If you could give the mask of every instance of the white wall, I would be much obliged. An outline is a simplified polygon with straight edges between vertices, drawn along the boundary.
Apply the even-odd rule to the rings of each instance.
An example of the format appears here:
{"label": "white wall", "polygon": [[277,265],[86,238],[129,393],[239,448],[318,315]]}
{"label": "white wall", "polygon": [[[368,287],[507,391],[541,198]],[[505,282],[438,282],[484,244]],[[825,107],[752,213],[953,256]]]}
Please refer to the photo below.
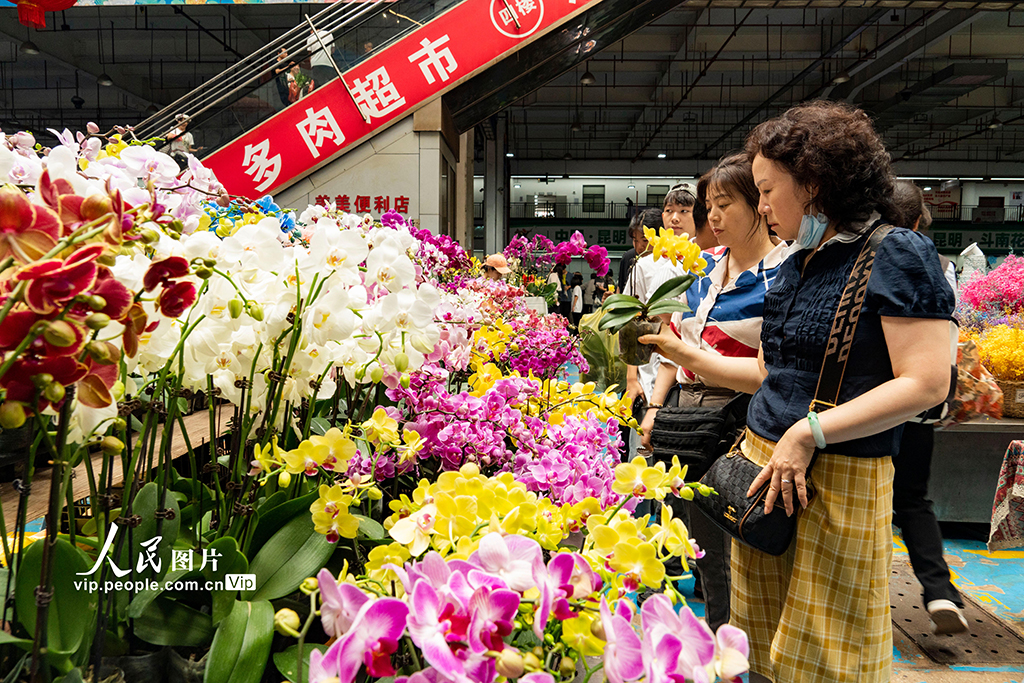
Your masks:
{"label": "white wall", "polygon": [[[648,185],[666,185],[670,187],[681,182],[696,184],[696,179],[691,176],[675,178],[593,178],[571,177],[567,179],[553,177],[547,183],[535,178],[518,178],[512,175],[511,201],[515,203],[522,202],[533,202],[535,195],[548,195],[565,196],[568,203],[582,203],[583,185],[603,185],[605,189],[605,202],[624,204],[629,197],[637,204],[644,206]],[[474,179],[474,202],[483,202],[483,190],[484,178],[477,175]],[[513,187],[516,183],[521,184],[520,188]],[[634,189],[627,188],[631,184],[635,185]]]}

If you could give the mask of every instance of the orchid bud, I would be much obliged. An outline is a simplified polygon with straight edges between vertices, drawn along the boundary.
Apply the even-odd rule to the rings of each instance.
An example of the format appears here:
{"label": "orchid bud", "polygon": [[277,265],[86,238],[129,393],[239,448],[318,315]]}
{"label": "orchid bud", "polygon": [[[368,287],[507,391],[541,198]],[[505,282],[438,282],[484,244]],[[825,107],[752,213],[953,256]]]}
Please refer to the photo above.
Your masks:
{"label": "orchid bud", "polygon": [[51,382],[42,392],[43,397],[48,401],[52,403],[59,403],[65,397],[66,391],[64,386],[56,382]]}
{"label": "orchid bud", "polygon": [[383,380],[384,374],[384,369],[379,365],[375,365],[370,372],[370,378],[373,383],[379,383]]}
{"label": "orchid bud", "polygon": [[113,436],[106,436],[101,440],[100,445],[102,451],[105,455],[112,456],[120,454],[125,449],[125,444],[119,439]]}
{"label": "orchid bud", "polygon": [[116,347],[112,347],[108,342],[90,341],[86,347],[86,351],[93,360],[101,364],[111,364],[116,360],[117,356]]}
{"label": "orchid bud", "polygon": [[524,671],[524,658],[515,650],[511,648],[504,648],[498,655],[495,662],[496,670],[498,674],[509,679],[517,678],[523,675]]}
{"label": "orchid bud", "polygon": [[89,121],[86,126],[88,133],[93,134],[97,134],[101,131],[96,123]]}
{"label": "orchid bud", "polygon": [[24,425],[26,418],[26,414],[23,405],[19,402],[9,400],[0,405],[0,428],[7,430],[16,429]]}
{"label": "orchid bud", "polygon": [[291,480],[291,475],[286,469],[280,469],[278,476],[278,483],[279,487],[283,488],[287,488],[290,484]]}
{"label": "orchid bud", "polygon": [[549,645],[553,645],[554,643],[554,638],[553,634],[549,633],[546,633],[544,637],[544,642]]}
{"label": "orchid bud", "polygon": [[228,304],[228,311],[231,319],[238,319],[243,311],[243,302],[239,299],[231,299]]}
{"label": "orchid bud", "polygon": [[543,669],[542,661],[534,653],[530,652],[522,657],[524,669],[531,672],[538,671]]}
{"label": "orchid bud", "polygon": [[396,370],[401,373],[405,372],[409,365],[409,356],[402,351],[395,356],[394,363]]}
{"label": "orchid bud", "polygon": [[246,305],[246,309],[249,315],[256,321],[263,321],[264,317],[264,312],[262,306],[254,302],[250,302]]}
{"label": "orchid bud", "polygon": [[366,494],[369,499],[374,501],[382,499],[383,495],[382,491],[376,487],[371,487],[366,490]]}
{"label": "orchid bud", "polygon": [[[115,401],[120,401],[123,397],[125,393],[125,387],[124,383],[119,380],[116,381],[111,389],[111,394]],[[125,427],[121,427],[122,430]],[[123,419],[121,422],[123,423]]]}
{"label": "orchid bud", "polygon": [[102,296],[96,295],[91,295],[88,300],[88,304],[91,309],[95,311],[100,311],[105,308],[107,304],[106,300]]}
{"label": "orchid bud", "polygon": [[231,198],[227,193],[223,193],[218,196],[216,203],[221,207],[225,208],[231,205]]}
{"label": "orchid bud", "polygon": [[50,344],[54,346],[63,348],[71,346],[78,339],[74,329],[69,322],[61,320],[56,320],[50,322],[43,334],[44,339]]}
{"label": "orchid bud", "polygon": [[534,647],[531,651],[536,657],[541,658],[545,657],[545,652],[543,648],[539,645]]}
{"label": "orchid bud", "polygon": [[83,200],[80,209],[81,216],[89,221],[96,220],[113,212],[113,203],[109,196],[101,194],[93,194]]}
{"label": "orchid bud", "polygon": [[216,259],[207,258],[202,261],[204,265],[210,268],[215,268],[217,264]]}
{"label": "orchid bud", "polygon": [[54,382],[54,377],[48,373],[40,373],[33,376],[32,380],[34,384],[38,389],[42,389]]}
{"label": "orchid bud", "polygon": [[561,677],[564,678],[570,678],[574,676],[576,672],[576,661],[570,657],[563,657],[560,662],[558,670]]}
{"label": "orchid bud", "polygon": [[694,493],[692,489],[688,487],[682,488],[679,493],[679,497],[685,500],[692,501],[694,497]]}
{"label": "orchid bud", "polygon": [[113,430],[118,431],[124,431],[127,427],[127,422],[123,418],[119,417],[112,421]]}
{"label": "orchid bud", "polygon": [[151,228],[145,228],[139,232],[140,240],[145,244],[152,244],[158,242],[160,238],[160,233]]}
{"label": "orchid bud", "polygon": [[357,381],[361,381],[365,376],[366,371],[364,367],[360,367],[355,370],[354,376]]}
{"label": "orchid bud", "polygon": [[407,373],[403,373],[400,378],[400,385],[405,389],[409,389],[411,382],[411,376]]}
{"label": "orchid bud", "polygon": [[85,323],[92,331],[97,331],[107,326],[111,321],[110,317],[106,314],[97,312],[92,314],[86,318]]}
{"label": "orchid bud", "polygon": [[283,635],[298,637],[299,633],[298,631],[301,626],[301,621],[297,613],[293,610],[284,607],[276,612],[274,618],[274,627],[277,632]]}
{"label": "orchid bud", "polygon": [[319,590],[319,582],[317,577],[306,577],[300,585],[299,590],[308,595]]}
{"label": "orchid bud", "polygon": [[212,269],[205,266],[200,266],[195,269],[194,274],[201,279],[205,280],[210,278],[214,274]]}
{"label": "orchid bud", "polygon": [[603,623],[601,619],[594,619],[591,623],[590,628],[591,634],[603,641],[607,641],[607,635]]}
{"label": "orchid bud", "polygon": [[96,258],[96,263],[108,267],[113,267],[116,263],[116,254],[109,252],[105,252]]}
{"label": "orchid bud", "polygon": [[712,489],[703,483],[698,486],[698,491],[702,496],[706,497],[711,495]]}

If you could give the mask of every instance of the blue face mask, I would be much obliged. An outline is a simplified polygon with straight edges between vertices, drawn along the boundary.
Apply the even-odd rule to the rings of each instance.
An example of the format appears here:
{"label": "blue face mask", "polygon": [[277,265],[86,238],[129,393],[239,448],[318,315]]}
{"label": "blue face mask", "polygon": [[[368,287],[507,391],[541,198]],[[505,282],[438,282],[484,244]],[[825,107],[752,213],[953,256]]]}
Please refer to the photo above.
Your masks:
{"label": "blue face mask", "polygon": [[805,215],[802,218],[796,243],[803,249],[816,249],[819,245],[822,238],[829,224],[828,218],[822,213],[818,213],[817,216]]}

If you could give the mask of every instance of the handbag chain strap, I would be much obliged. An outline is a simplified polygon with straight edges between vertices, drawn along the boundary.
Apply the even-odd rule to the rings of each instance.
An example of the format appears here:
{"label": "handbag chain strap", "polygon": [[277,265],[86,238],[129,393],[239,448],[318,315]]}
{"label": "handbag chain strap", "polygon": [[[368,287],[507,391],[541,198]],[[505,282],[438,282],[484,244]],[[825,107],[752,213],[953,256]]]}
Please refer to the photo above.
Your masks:
{"label": "handbag chain strap", "polygon": [[809,409],[816,413],[836,406],[859,317],[865,298],[868,282],[872,269],[876,252],[885,236],[891,231],[893,226],[886,224],[877,224],[863,245],[854,264],[837,309],[826,348],[815,394]]}

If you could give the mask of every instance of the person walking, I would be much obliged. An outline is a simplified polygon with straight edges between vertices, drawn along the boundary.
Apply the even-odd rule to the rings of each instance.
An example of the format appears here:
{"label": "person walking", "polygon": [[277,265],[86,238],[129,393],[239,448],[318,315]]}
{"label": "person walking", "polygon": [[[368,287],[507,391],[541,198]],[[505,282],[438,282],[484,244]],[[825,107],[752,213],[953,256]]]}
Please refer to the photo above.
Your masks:
{"label": "person walking", "polygon": [[892,673],[892,629],[888,591],[892,552],[892,458],[898,450],[902,424],[945,400],[949,385],[949,326],[955,301],[932,243],[918,233],[895,227],[880,241],[864,295],[836,407],[809,414],[840,298],[863,246],[888,210],[893,187],[890,157],[866,113],[844,103],[817,101],[800,105],[757,126],[747,137],[746,150],[760,195],[759,209],[779,238],[795,241],[765,298],[758,358],[723,357],[685,344],[670,329],[640,338],[682,367],[726,387],[753,393],[742,452],[762,469],[747,492],[749,496],[766,484],[765,513],[781,505],[788,515],[798,514],[795,538],[783,556],[772,556],[732,541],[731,623],[749,634],[752,683],[889,683]]}
{"label": "person walking", "polygon": [[595,308],[595,297],[597,293],[598,286],[596,273],[591,273],[589,278],[583,288],[583,314],[591,314]]}
{"label": "person walking", "polygon": [[[949,569],[943,557],[943,539],[931,502],[927,497],[934,440],[934,426],[912,421],[904,425],[898,456],[894,458],[893,521],[901,530],[913,570],[923,589],[923,602],[931,618],[933,634],[954,634],[968,631],[968,623],[962,612],[964,604],[959,592],[952,584]],[[929,228],[932,216],[924,204],[922,189],[909,180],[897,180],[892,200],[893,212],[890,220],[893,224],[916,231]],[[951,288],[956,292],[955,265],[940,255],[940,262]],[[952,358],[955,362],[955,349],[951,349]]]}
{"label": "person walking", "polygon": [[578,331],[580,322],[583,316],[584,298],[582,274],[577,272],[573,275],[571,283],[571,303],[572,323],[574,328]]}
{"label": "person walking", "polygon": [[[759,344],[764,298],[782,263],[787,245],[769,236],[766,219],[758,212],[759,195],[746,154],[726,156],[701,178],[697,187],[697,205],[708,207],[702,212],[712,243],[724,247],[703,255],[708,263],[705,276],[698,279],[684,294],[689,311],[670,316],[684,343],[715,355],[756,358]],[[674,516],[689,520],[686,527],[705,554],[695,562],[708,625],[714,630],[730,620],[730,546],[727,535],[709,519],[679,497],[671,500]],[[678,407],[713,407],[725,410],[739,393],[663,358],[641,427],[643,446],[651,447],[651,432],[658,409],[664,404],[674,385],[679,387]],[[703,465],[689,467],[688,479],[698,480],[710,465],[710,461]],[[666,568],[679,574],[681,565]]]}

